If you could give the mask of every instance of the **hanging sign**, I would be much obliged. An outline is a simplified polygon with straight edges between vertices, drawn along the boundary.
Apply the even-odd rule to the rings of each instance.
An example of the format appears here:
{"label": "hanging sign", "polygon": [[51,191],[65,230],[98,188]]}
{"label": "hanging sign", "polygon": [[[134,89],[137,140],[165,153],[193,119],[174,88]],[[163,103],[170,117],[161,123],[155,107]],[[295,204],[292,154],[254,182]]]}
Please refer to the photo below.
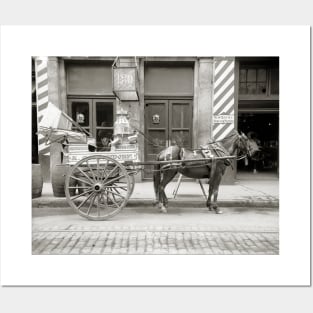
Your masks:
{"label": "hanging sign", "polygon": [[229,115],[223,114],[219,115],[213,115],[213,123],[218,124],[223,124],[234,123],[234,115],[232,114]]}
{"label": "hanging sign", "polygon": [[138,85],[137,68],[133,67],[124,67],[122,68],[113,68],[113,93],[122,101],[134,101],[138,100]]}

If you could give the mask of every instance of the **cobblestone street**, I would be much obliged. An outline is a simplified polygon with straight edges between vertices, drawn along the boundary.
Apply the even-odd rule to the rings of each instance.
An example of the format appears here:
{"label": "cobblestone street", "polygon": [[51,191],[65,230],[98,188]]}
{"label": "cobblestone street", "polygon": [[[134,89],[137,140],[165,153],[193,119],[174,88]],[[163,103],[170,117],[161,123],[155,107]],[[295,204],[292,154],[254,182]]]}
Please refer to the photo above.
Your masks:
{"label": "cobblestone street", "polygon": [[279,236],[278,232],[267,232],[207,231],[200,227],[199,229],[171,230],[157,230],[155,226],[153,230],[136,230],[104,231],[78,231],[38,230],[33,233],[33,254],[71,254],[75,255],[80,254],[279,254]]}

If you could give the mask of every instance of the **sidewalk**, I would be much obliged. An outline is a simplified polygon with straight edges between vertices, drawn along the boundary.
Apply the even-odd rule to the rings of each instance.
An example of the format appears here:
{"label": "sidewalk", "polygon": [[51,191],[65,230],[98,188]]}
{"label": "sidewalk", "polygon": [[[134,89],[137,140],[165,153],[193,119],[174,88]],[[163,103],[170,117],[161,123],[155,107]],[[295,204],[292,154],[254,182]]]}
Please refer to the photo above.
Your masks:
{"label": "sidewalk", "polygon": [[[218,203],[220,207],[279,207],[279,182],[277,177],[265,177],[261,178],[251,175],[244,175],[232,185],[221,185],[219,189]],[[188,203],[197,202],[205,202],[204,196],[201,190],[199,183],[195,181],[183,181],[179,188],[176,198],[173,197],[173,192],[176,186],[177,182],[170,182],[166,188],[166,193],[170,202]],[[32,204],[33,208],[48,207],[69,207],[66,198],[62,198],[54,197],[52,189],[51,183],[44,183],[42,196],[38,198],[32,199]],[[152,181],[143,181],[145,182],[136,183],[134,191],[129,201],[138,202],[147,202],[151,203],[155,199],[153,185]],[[208,193],[208,184],[203,184],[206,193]]]}

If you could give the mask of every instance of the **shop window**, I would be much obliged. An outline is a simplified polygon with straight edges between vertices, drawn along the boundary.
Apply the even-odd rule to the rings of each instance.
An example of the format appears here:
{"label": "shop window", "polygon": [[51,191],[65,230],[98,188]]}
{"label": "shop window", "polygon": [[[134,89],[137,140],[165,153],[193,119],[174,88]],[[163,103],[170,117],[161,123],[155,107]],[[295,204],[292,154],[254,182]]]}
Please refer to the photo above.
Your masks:
{"label": "shop window", "polygon": [[254,65],[241,65],[239,75],[239,94],[243,98],[247,96],[252,96],[256,98],[254,99],[262,98],[262,99],[271,97],[272,96],[278,96],[279,92],[279,71],[278,67],[271,67]]}
{"label": "shop window", "polygon": [[277,68],[275,68],[271,70],[271,94],[278,95],[279,93],[279,69]]}
{"label": "shop window", "polygon": [[91,133],[96,139],[96,143],[99,150],[107,150],[109,142],[113,139],[113,129],[115,117],[115,107],[114,100],[106,99],[69,99],[69,108],[71,117],[84,129]]}
{"label": "shop window", "polygon": [[261,95],[265,95],[267,92],[267,70],[264,68],[245,68],[240,70],[240,86],[239,93],[242,94],[256,95],[255,94]]}

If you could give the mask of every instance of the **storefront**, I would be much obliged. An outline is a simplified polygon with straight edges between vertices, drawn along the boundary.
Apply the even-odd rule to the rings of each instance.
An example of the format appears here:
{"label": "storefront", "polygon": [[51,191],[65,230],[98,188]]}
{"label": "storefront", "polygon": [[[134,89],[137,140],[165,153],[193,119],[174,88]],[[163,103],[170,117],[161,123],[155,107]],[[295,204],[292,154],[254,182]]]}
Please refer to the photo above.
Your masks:
{"label": "storefront", "polygon": [[[268,136],[263,138],[268,144],[276,140],[278,145],[278,72],[277,59],[264,60],[260,58],[251,60],[245,59],[205,57],[153,57],[121,58],[125,67],[136,65],[138,72],[138,100],[120,102],[113,92],[112,67],[115,58],[101,57],[97,58],[83,57],[54,57],[42,58],[35,58],[37,109],[39,125],[48,102],[53,103],[94,136],[99,150],[106,150],[113,135],[113,127],[117,111],[121,108],[129,113],[131,124],[139,133],[140,160],[153,160],[158,152],[168,145],[178,144],[188,148],[196,148],[210,140],[219,140],[228,134],[234,127],[246,132],[253,130],[257,133],[265,126],[260,122],[256,124],[256,120],[273,125],[272,130],[268,130]],[[46,164],[46,173],[61,161],[59,144],[51,145],[50,150],[44,143],[44,138],[39,138],[39,151],[41,163]],[[236,163],[233,168],[229,167],[224,178],[224,183],[232,183],[236,175]],[[152,178],[148,171],[143,173],[135,179],[139,180]],[[258,126],[252,130],[251,126]],[[276,121],[273,114],[277,117]]]}
{"label": "storefront", "polygon": [[256,160],[253,160],[246,166],[243,161],[238,163],[238,171],[265,173],[278,173],[279,149],[279,58],[239,58],[238,61],[240,69],[239,79],[238,112],[238,128],[256,139],[262,152]]}

